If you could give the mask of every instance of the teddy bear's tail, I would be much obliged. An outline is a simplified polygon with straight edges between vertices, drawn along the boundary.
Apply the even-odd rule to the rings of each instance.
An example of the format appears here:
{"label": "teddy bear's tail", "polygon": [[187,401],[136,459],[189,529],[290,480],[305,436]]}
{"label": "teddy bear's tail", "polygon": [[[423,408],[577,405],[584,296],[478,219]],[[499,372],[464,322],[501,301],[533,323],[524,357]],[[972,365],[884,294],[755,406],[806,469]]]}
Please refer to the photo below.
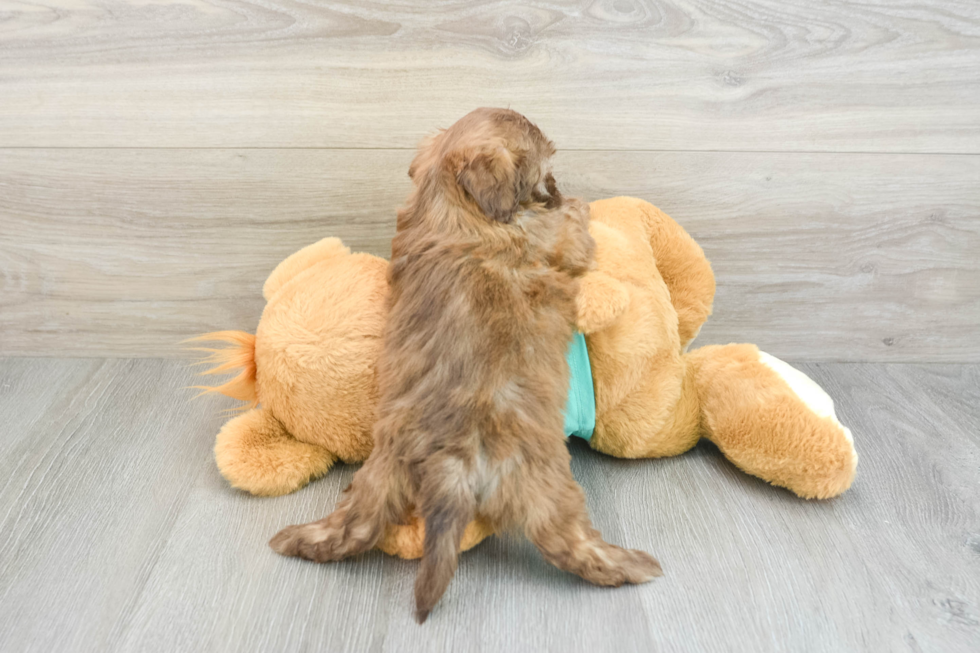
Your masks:
{"label": "teddy bear's tail", "polygon": [[192,351],[207,352],[208,356],[199,361],[198,365],[212,365],[200,375],[222,374],[237,369],[241,370],[235,377],[217,386],[200,385],[191,387],[202,390],[202,394],[218,392],[232,398],[247,402],[253,407],[259,403],[256,385],[255,335],[241,331],[219,331],[205,334],[183,341],[187,343],[206,342],[221,342],[229,345],[222,348],[192,347]]}

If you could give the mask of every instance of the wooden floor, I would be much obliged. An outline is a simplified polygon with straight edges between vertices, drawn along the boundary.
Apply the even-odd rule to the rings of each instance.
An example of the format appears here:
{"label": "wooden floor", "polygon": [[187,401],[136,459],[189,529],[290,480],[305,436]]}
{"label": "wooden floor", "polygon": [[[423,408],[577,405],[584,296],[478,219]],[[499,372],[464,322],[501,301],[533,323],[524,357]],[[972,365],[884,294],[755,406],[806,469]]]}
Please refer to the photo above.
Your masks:
{"label": "wooden floor", "polygon": [[293,496],[259,499],[229,489],[214,467],[210,447],[229,401],[188,399],[191,377],[181,361],[15,358],[0,363],[0,651],[557,651],[896,651],[962,653],[980,651],[980,365],[812,364],[800,366],[836,398],[839,416],[854,432],[861,460],[854,488],[834,501],[806,502],[738,472],[709,444],[674,459],[626,461],[605,457],[573,442],[573,473],[586,490],[593,519],[609,540],[650,550],[662,560],[666,576],[644,586],[601,590],[548,566],[526,541],[492,539],[463,555],[457,576],[441,604],[422,628],[412,621],[411,591],[416,565],[374,552],[353,561],[321,566],[275,555],[265,543],[281,526],[325,514],[354,471],[342,466]]}

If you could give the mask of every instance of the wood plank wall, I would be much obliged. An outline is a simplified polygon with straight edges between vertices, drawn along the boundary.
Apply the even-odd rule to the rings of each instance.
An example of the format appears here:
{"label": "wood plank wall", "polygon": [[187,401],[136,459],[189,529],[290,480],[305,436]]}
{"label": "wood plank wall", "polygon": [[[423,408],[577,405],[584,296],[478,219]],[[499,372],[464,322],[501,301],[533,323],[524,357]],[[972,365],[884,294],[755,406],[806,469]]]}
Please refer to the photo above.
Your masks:
{"label": "wood plank wall", "polygon": [[921,0],[911,3],[786,0],[370,3],[210,0],[0,0],[0,355],[177,356],[176,341],[204,330],[254,327],[262,308],[260,285],[279,259],[326,234],[340,236],[355,248],[386,255],[396,209],[407,191],[406,167],[418,138],[479,105],[509,105],[534,119],[559,146],[558,168],[565,191],[592,199],[621,194],[638,195],[662,207],[697,237],[714,264],[719,283],[714,314],[698,342],[750,341],[789,360],[979,361],[980,352],[980,2]]}

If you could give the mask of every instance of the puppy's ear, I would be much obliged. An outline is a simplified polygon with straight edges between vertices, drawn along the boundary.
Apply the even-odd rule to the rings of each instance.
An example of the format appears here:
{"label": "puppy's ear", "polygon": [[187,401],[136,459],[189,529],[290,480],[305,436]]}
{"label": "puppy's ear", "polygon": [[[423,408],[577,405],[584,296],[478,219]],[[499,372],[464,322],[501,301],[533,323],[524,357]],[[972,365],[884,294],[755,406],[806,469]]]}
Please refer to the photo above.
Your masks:
{"label": "puppy's ear", "polygon": [[441,129],[435,133],[425,136],[420,142],[417,148],[417,154],[413,159],[409,167],[408,172],[409,178],[416,182],[416,176],[420,169],[435,160],[437,153],[438,143],[445,130]]}
{"label": "puppy's ear", "polygon": [[521,199],[521,190],[518,175],[518,162],[504,146],[491,149],[484,149],[460,152],[455,162],[457,182],[472,198],[487,217],[500,222],[507,223],[511,221]]}

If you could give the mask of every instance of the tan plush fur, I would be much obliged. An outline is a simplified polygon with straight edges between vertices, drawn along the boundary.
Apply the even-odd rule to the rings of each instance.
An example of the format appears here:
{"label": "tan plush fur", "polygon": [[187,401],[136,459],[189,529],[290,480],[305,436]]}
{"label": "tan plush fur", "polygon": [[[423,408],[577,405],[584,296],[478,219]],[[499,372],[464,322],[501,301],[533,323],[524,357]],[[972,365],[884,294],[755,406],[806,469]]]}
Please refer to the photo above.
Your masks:
{"label": "tan plush fur", "polygon": [[[585,281],[579,294],[580,312],[613,313],[615,319],[598,327],[580,323],[587,336],[596,394],[597,424],[590,446],[611,455],[631,458],[676,455],[692,448],[702,436],[711,440],[742,470],[808,498],[829,498],[847,490],[853,479],[858,458],[843,428],[829,418],[817,415],[778,374],[761,362],[755,345],[710,346],[684,353],[710,312],[715,286],[714,277],[701,249],[679,225],[654,206],[630,197],[593,202],[591,232],[596,241],[597,270],[607,277],[595,291]],[[607,288],[615,285],[630,297],[624,310],[623,301]]]}
{"label": "tan plush fur", "polygon": [[578,279],[591,265],[594,243],[588,232],[588,205],[561,197],[549,168],[554,147],[528,119],[508,109],[482,109],[472,112],[437,137],[426,141],[410,171],[415,187],[399,217],[389,273],[388,312],[378,370],[379,401],[373,450],[332,513],[319,521],[285,528],[269,542],[278,553],[322,562],[335,561],[373,548],[390,523],[402,523],[413,507],[424,519],[423,555],[415,587],[416,617],[423,623],[452,580],[465,527],[478,516],[496,530],[522,530],[550,563],[601,586],[644,582],[661,573],[659,564],[650,555],[605,543],[589,521],[583,493],[572,477],[563,431],[563,410],[568,390],[567,345],[572,336]]}
{"label": "tan plush fur", "polygon": [[[831,418],[817,414],[782,377],[761,362],[754,345],[711,346],[683,353],[711,310],[715,280],[702,250],[678,224],[646,201],[622,197],[592,202],[590,232],[596,242],[596,266],[581,279],[578,301],[578,327],[587,334],[597,398],[597,428],[590,445],[601,452],[622,457],[651,457],[681,454],[706,436],[740,469],[806,498],[829,498],[846,491],[854,478],[857,456],[845,430]],[[254,342],[256,397],[284,426],[287,437],[322,449],[333,457],[354,463],[365,459],[370,449],[370,415],[378,400],[374,378],[385,311],[385,260],[347,251],[337,239],[326,239],[291,256],[273,274],[275,292],[266,291],[267,305]],[[219,469],[234,486],[259,494],[293,492],[328,468],[304,455],[292,456],[276,432],[237,418],[224,427],[216,452]],[[421,555],[420,524],[389,528],[378,548],[404,558]],[[473,523],[461,548],[473,545],[491,532],[486,523]],[[251,351],[243,335],[235,349],[247,359]],[[334,428],[319,432],[317,425],[329,419]]]}

